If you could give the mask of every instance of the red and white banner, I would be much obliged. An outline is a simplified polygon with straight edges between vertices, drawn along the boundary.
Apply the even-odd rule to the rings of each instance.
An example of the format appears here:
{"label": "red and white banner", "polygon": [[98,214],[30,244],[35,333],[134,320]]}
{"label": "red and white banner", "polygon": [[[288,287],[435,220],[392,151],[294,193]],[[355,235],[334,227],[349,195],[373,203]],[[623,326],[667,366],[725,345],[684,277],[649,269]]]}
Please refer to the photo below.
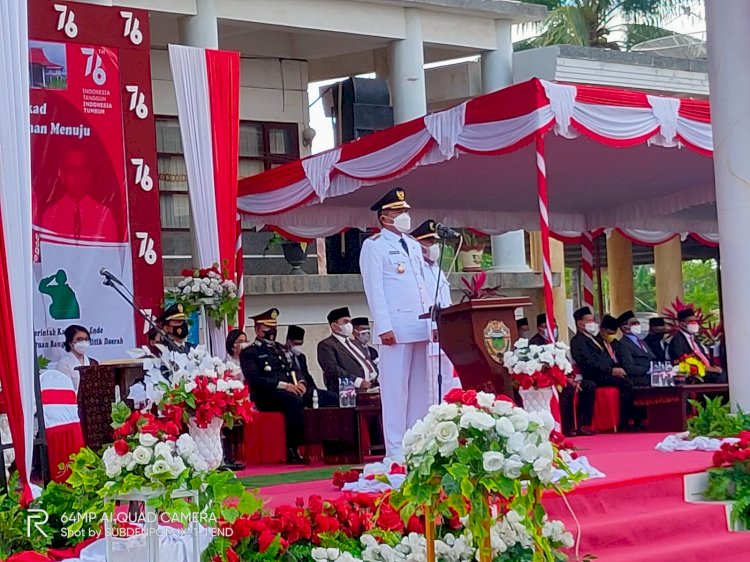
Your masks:
{"label": "red and white banner", "polygon": [[[169,54],[177,101],[178,113],[188,179],[194,232],[200,267],[209,267],[218,262],[230,278],[235,278],[237,270],[238,237],[237,224],[237,181],[238,177],[240,62],[239,53],[170,45]],[[211,347],[216,355],[225,348],[226,325],[219,328],[208,322]]]}
{"label": "red and white banner", "polygon": [[80,324],[90,330],[92,338],[91,356],[98,359],[120,359],[137,343],[144,343],[145,331],[142,318],[110,288],[103,285],[99,270],[105,268],[122,280],[139,307],[154,314],[163,299],[159,210],[153,113],[151,105],[149,14],[136,10],[123,10],[70,2],[50,3],[44,0],[30,0],[34,16],[30,23],[29,62],[34,236],[33,240],[34,326],[38,351],[55,362],[62,356],[63,330],[70,324]]}

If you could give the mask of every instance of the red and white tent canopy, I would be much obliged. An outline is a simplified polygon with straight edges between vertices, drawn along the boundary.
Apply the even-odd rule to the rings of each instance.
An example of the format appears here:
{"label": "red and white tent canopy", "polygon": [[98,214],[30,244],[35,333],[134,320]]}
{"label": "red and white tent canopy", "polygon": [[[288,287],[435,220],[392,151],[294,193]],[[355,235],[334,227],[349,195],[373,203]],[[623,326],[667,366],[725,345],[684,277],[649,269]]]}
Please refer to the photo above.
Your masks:
{"label": "red and white tent canopy", "polygon": [[491,234],[520,229],[539,229],[536,157],[532,140],[545,136],[550,228],[557,233],[581,232],[616,227],[632,233],[642,232],[644,243],[659,238],[661,233],[700,233],[713,243],[717,232],[709,104],[705,101],[661,97],[633,91],[552,83],[535,79],[466,102],[454,108],[420,118],[336,148],[240,181],[238,208],[256,224],[272,225],[303,239],[333,234],[349,227],[365,228],[376,225],[368,206],[395,185],[406,188],[415,224],[430,217],[455,227],[469,227]]}

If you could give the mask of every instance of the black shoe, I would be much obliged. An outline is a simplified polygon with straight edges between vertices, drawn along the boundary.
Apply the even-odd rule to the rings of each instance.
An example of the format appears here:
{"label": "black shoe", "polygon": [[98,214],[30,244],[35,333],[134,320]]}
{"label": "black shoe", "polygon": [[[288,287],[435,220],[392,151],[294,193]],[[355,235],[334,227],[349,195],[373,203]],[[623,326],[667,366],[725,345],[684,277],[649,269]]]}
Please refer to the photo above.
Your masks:
{"label": "black shoe", "polygon": [[577,435],[580,436],[592,436],[597,434],[597,432],[591,429],[585,428],[586,427],[582,427],[577,429]]}
{"label": "black shoe", "polygon": [[299,454],[296,448],[288,448],[287,455],[287,464],[305,464],[304,460]]}

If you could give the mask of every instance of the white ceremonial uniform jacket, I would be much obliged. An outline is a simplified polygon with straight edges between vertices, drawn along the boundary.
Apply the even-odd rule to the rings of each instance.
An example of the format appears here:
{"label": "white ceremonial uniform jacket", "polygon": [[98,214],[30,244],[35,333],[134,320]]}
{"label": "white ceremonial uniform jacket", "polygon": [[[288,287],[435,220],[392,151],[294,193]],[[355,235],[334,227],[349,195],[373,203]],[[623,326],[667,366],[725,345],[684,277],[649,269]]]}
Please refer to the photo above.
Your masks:
{"label": "white ceremonial uniform jacket", "polygon": [[409,250],[408,256],[400,242],[401,237],[384,229],[379,233],[369,238],[363,243],[360,258],[360,266],[365,292],[373,321],[373,339],[376,344],[381,343],[379,335],[392,330],[398,344],[431,340],[432,324],[429,318],[420,320],[419,316],[429,312],[433,296],[429,295],[429,285],[425,278],[427,265],[424,261],[420,244],[414,239],[408,236],[403,237]]}
{"label": "white ceremonial uniform jacket", "polygon": [[[438,282],[440,287],[438,292],[437,301],[438,307],[442,309],[452,305],[452,300],[450,292],[450,285],[444,273],[437,264],[430,264],[425,261],[425,275],[431,304],[435,298],[436,290]],[[429,355],[437,355],[441,353],[439,342],[431,342],[428,349]]]}

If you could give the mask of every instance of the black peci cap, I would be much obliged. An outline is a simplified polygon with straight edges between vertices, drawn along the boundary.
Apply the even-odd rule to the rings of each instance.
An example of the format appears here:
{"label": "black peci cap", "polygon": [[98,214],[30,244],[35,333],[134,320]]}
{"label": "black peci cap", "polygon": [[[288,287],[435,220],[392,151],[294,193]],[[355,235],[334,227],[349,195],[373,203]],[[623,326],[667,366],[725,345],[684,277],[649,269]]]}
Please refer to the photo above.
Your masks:
{"label": "black peci cap", "polygon": [[573,315],[574,319],[574,320],[578,321],[582,319],[584,316],[588,315],[592,315],[591,307],[585,306],[576,310]]}
{"label": "black peci cap", "polygon": [[338,308],[333,310],[329,312],[327,316],[327,320],[329,324],[335,322],[340,319],[346,317],[350,317],[351,315],[348,307]]}

